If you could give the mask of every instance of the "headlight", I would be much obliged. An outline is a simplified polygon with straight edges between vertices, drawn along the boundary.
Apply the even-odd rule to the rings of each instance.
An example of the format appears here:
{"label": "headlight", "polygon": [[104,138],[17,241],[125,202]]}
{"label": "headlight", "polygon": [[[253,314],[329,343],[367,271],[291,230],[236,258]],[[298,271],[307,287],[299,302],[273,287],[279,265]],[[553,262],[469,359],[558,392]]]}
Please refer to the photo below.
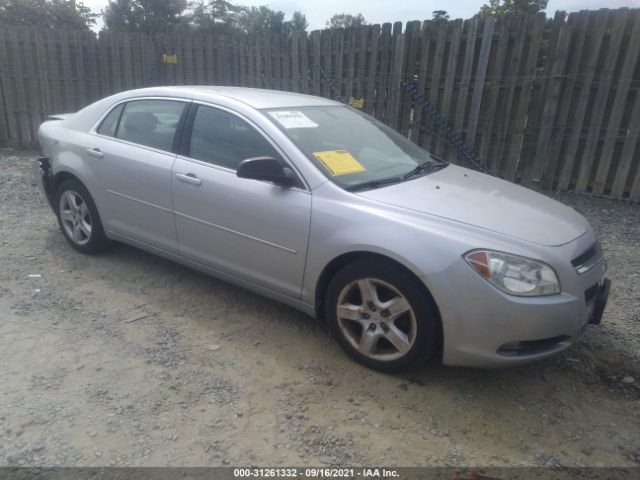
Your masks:
{"label": "headlight", "polygon": [[527,296],[538,296],[555,294],[560,292],[560,286],[557,276],[552,268],[547,264],[528,258],[500,252],[484,250],[475,250],[464,255],[464,258],[472,268],[490,283],[499,289],[509,294]]}

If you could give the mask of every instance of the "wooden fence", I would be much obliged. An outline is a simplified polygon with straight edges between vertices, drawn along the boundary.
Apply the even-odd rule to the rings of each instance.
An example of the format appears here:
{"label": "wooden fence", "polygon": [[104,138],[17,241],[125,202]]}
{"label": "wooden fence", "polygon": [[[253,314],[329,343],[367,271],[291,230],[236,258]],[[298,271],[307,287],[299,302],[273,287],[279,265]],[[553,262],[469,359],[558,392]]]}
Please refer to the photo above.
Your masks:
{"label": "wooden fence", "polygon": [[[33,146],[38,125],[48,114],[75,111],[102,97],[123,90],[151,85],[210,84],[248,86],[308,93],[327,97],[364,99],[362,108],[429,150],[455,163],[457,153],[439,136],[432,135],[431,120],[418,109],[412,112],[411,96],[401,87],[401,79],[412,83],[463,138],[483,164],[502,177],[531,187],[596,193],[621,198],[640,199],[640,9],[601,10],[572,13],[557,12],[551,20],[542,14],[526,17],[506,17],[500,20],[476,17],[468,20],[411,22],[367,26],[355,29],[314,31],[308,35],[278,36],[191,34],[159,34],[154,36],[118,33],[92,33],[7,27],[0,30],[0,146]],[[177,64],[160,62],[162,55],[176,54]]]}

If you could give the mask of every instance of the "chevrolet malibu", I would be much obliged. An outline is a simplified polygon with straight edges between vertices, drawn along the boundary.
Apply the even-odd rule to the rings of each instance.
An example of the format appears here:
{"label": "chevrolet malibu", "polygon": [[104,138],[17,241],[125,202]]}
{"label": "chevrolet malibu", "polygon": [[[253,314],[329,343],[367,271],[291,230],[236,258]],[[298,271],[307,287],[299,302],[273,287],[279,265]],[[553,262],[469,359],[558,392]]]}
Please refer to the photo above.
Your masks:
{"label": "chevrolet malibu", "polygon": [[39,127],[39,140],[44,156],[35,165],[35,172],[68,243],[81,253],[98,253],[114,241],[127,243],[257,292],[326,320],[342,348],[359,362],[378,370],[402,370],[438,356],[444,364],[489,367],[521,364],[559,353],[580,338],[588,324],[600,323],[611,283],[604,278],[605,261],[593,230],[583,216],[557,202],[514,184],[442,161],[371,117],[333,101],[306,95],[246,88],[196,86],[151,88],[124,92],[99,101],[74,114],[54,116]]}

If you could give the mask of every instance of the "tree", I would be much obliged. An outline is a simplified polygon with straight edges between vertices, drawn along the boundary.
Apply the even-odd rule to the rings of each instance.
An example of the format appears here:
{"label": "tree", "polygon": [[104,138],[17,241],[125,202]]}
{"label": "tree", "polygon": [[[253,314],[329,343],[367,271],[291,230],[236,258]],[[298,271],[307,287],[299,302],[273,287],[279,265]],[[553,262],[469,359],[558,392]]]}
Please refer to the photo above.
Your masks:
{"label": "tree", "polygon": [[515,15],[532,15],[547,8],[548,0],[489,0],[489,3],[482,6],[479,13],[483,16],[489,16],[499,18],[506,14]]}
{"label": "tree", "polygon": [[330,19],[326,24],[327,27],[332,28],[344,28],[357,27],[368,24],[367,23],[364,17],[361,13],[354,15],[343,13],[333,15]]}
{"label": "tree", "polygon": [[266,6],[253,7],[242,7],[238,19],[238,26],[244,31],[248,33],[281,33],[285,32],[284,12],[273,10]]}
{"label": "tree", "polygon": [[308,22],[305,15],[298,11],[295,11],[292,16],[291,20],[285,22],[284,26],[286,33],[305,33],[308,27]]}
{"label": "tree", "polygon": [[227,0],[210,0],[208,4],[202,0],[191,6],[190,24],[193,29],[203,31],[214,31],[228,33],[234,31],[239,31],[265,33],[284,33],[305,32],[308,26],[306,16],[299,11],[294,12],[290,20],[285,21],[285,12],[273,10],[266,6],[254,7],[247,7],[236,5]]}
{"label": "tree", "polygon": [[0,24],[44,27],[45,28],[58,28],[76,30],[90,30],[92,26],[96,24],[97,15],[82,3],[71,0],[0,0]]}
{"label": "tree", "polygon": [[106,30],[150,33],[174,31],[188,26],[188,18],[184,13],[187,8],[187,0],[110,0],[103,13]]}
{"label": "tree", "polygon": [[436,10],[432,12],[433,14],[432,19],[436,21],[446,21],[450,20],[450,17],[447,11],[443,10]]}
{"label": "tree", "polygon": [[242,7],[237,6],[226,0],[210,0],[208,4],[201,0],[192,6],[192,11],[190,17],[191,26],[196,30],[207,31],[213,30],[227,32],[231,31],[236,28],[238,20],[238,15]]}

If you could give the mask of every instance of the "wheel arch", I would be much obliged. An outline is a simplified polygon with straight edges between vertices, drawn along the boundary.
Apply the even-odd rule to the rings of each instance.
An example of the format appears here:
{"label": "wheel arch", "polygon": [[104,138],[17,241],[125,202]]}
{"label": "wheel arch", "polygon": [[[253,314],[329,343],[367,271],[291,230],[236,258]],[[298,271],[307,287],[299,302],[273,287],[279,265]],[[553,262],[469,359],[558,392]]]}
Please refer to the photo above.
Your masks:
{"label": "wheel arch", "polygon": [[58,172],[53,176],[52,189],[52,194],[55,194],[60,185],[66,180],[73,179],[78,181],[87,188],[86,182],[83,182],[81,178],[67,170],[63,170]]}
{"label": "wheel arch", "polygon": [[322,271],[316,284],[315,293],[315,311],[316,317],[320,320],[324,320],[324,300],[327,288],[334,275],[344,266],[355,261],[365,259],[372,259],[385,261],[397,267],[406,273],[414,279],[424,293],[431,304],[437,320],[437,333],[438,335],[436,351],[434,357],[442,360],[444,341],[444,334],[442,317],[438,305],[428,287],[422,279],[410,268],[399,261],[385,254],[362,250],[344,253],[336,257],[329,262]]}
{"label": "wheel arch", "polygon": [[386,255],[369,251],[352,251],[340,255],[331,260],[324,268],[318,278],[315,289],[315,312],[318,319],[324,319],[324,298],[330,281],[339,270],[346,265],[355,261],[364,259],[381,260],[390,263],[402,270],[413,278],[417,283],[425,294],[432,305],[438,321],[440,338],[440,344],[442,344],[443,333],[442,320],[437,303],[429,289],[425,283],[413,270],[397,260]]}
{"label": "wheel arch", "polygon": [[45,174],[43,180],[43,185],[47,200],[51,208],[56,211],[55,201],[58,188],[66,179],[74,179],[83,184],[86,189],[86,184],[76,175],[66,170],[58,171],[55,175],[51,171],[50,161],[47,159],[42,159],[46,163],[41,162],[42,168],[45,168]]}
{"label": "wheel arch", "polygon": [[62,170],[57,172],[51,176],[51,180],[45,184],[45,188],[49,202],[52,208],[56,211],[55,199],[56,199],[57,192],[61,184],[68,179],[72,179],[76,180],[86,187],[86,185],[78,176],[71,172],[66,170]]}
{"label": "wheel arch", "polygon": [[69,169],[63,169],[57,171],[53,176],[50,185],[51,193],[47,192],[51,205],[55,212],[57,207],[55,204],[55,199],[58,189],[63,182],[70,179],[78,181],[81,184],[86,188],[93,201],[102,221],[104,222],[104,215],[101,207],[98,202],[94,193],[88,184],[80,175]]}
{"label": "wheel arch", "polygon": [[[54,211],[63,234],[72,247],[82,253],[98,253],[107,248],[110,244],[109,238],[105,234],[100,212],[93,195],[90,191],[85,181],[79,176],[70,171],[66,170],[60,170],[51,178],[51,187],[55,201]],[[61,204],[60,200],[63,186],[72,190],[75,194],[80,196],[87,206],[91,216],[91,229],[90,233],[85,233],[87,238],[87,242],[80,244],[74,239],[70,238],[70,233],[64,227],[60,212]],[[69,182],[69,186],[65,186],[65,182]]]}

